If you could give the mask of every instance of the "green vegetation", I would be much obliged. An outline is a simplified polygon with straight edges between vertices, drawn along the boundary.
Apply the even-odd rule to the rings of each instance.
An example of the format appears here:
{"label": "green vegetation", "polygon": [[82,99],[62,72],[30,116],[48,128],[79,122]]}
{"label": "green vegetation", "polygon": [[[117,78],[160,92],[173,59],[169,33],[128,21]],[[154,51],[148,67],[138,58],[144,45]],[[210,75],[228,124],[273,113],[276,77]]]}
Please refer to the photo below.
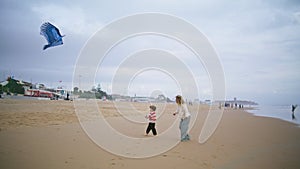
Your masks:
{"label": "green vegetation", "polygon": [[79,95],[79,98],[96,99],[101,99],[105,98],[109,100],[113,99],[112,98],[110,94],[109,96],[105,91],[102,91],[101,89],[99,84],[97,88],[94,88],[90,91],[84,91],[82,92],[78,87],[74,87],[73,92],[74,95]]}
{"label": "green vegetation", "polygon": [[0,94],[3,94],[3,87],[0,83]]}
{"label": "green vegetation", "polygon": [[18,94],[24,94],[24,89],[22,85],[23,84],[19,84],[18,81],[9,77],[7,80],[9,82],[4,86],[1,85],[0,93],[5,92],[9,94],[11,93]]}
{"label": "green vegetation", "polygon": [[[5,85],[0,84],[0,94],[7,93],[8,95],[13,94],[24,94],[24,86],[27,86],[32,87],[32,84],[27,82],[23,82],[12,78],[13,77],[8,77],[6,81]],[[91,91],[80,91],[78,87],[74,87],[73,94],[75,95],[79,95],[79,98],[86,98],[90,99],[94,98],[97,99],[101,99],[105,98],[110,100],[112,99],[111,95],[109,95],[104,91],[101,90],[100,85],[98,85],[97,88],[93,87]],[[52,90],[50,89],[44,88],[44,90],[52,91],[53,93],[53,88]]]}

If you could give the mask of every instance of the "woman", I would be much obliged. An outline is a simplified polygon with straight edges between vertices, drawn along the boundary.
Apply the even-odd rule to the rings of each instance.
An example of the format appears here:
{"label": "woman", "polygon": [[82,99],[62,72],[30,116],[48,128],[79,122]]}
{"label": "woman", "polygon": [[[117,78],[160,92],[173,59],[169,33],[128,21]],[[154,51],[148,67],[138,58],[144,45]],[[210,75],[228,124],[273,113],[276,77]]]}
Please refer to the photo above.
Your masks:
{"label": "woman", "polygon": [[179,128],[181,132],[181,141],[186,141],[190,140],[190,135],[189,137],[188,130],[190,121],[190,117],[191,115],[188,110],[187,105],[185,104],[183,99],[182,96],[178,95],[176,97],[177,109],[175,113],[173,113],[174,117],[176,114],[180,114],[181,118],[181,119],[180,123]]}

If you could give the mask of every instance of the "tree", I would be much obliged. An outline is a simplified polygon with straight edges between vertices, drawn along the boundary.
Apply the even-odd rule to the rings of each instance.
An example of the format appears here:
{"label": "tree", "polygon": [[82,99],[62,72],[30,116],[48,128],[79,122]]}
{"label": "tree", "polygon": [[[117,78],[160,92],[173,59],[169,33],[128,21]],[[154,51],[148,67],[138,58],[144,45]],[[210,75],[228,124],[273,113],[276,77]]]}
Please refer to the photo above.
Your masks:
{"label": "tree", "polygon": [[18,81],[14,79],[9,77],[7,80],[8,80],[8,82],[5,86],[5,87],[8,93],[9,92],[19,94],[24,94],[24,89],[22,85],[18,83]]}
{"label": "tree", "polygon": [[[109,95],[104,91],[101,90],[101,87],[99,83],[96,88],[94,85],[91,90],[92,91],[85,91],[83,92],[79,91],[79,93],[78,93],[80,98],[90,98],[103,99],[104,97],[109,100],[113,100],[112,99],[111,95]],[[74,95],[75,93],[75,87],[74,89]]]}
{"label": "tree", "polygon": [[81,92],[79,98],[95,99],[93,98],[95,98],[95,94],[93,92],[89,91],[84,91],[82,94]]}
{"label": "tree", "polygon": [[101,92],[101,88],[100,84],[98,84],[96,89],[99,94]]}
{"label": "tree", "polygon": [[3,87],[0,83],[0,94],[3,94]]}

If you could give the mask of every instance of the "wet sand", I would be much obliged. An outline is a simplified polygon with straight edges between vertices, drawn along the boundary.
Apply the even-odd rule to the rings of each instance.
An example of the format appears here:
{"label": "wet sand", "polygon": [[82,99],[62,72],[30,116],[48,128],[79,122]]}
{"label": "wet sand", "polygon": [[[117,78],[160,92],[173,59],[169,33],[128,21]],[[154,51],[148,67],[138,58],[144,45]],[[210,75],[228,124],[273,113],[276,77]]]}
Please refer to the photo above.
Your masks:
{"label": "wet sand", "polygon": [[[122,157],[106,151],[93,142],[83,130],[75,113],[74,102],[70,101],[30,100],[17,100],[1,99],[0,104],[0,168],[17,169],[38,169],[42,168],[51,169],[63,168],[82,169],[93,169],[122,168],[127,169],[174,168],[205,169],[209,168],[236,169],[270,168],[275,169],[288,168],[286,169],[300,168],[300,128],[296,125],[277,119],[262,117],[258,117],[239,109],[225,109],[222,119],[215,133],[203,144],[198,143],[198,137],[209,109],[207,105],[189,106],[191,112],[199,111],[195,124],[191,129],[190,133],[192,140],[188,142],[183,142],[168,151],[153,157],[137,159]],[[110,125],[123,134],[128,136],[142,138],[147,124],[135,126],[131,123],[127,123],[117,111],[112,102],[103,102],[97,101],[100,110]],[[176,107],[176,104],[169,104],[162,109],[161,116],[157,123],[159,134],[166,130],[174,121],[172,114]],[[142,114],[147,112],[149,103],[133,103],[135,108]],[[128,116],[138,116],[141,114],[129,113]],[[118,140],[111,140],[113,144],[118,144]],[[88,116],[87,121],[92,118]]]}

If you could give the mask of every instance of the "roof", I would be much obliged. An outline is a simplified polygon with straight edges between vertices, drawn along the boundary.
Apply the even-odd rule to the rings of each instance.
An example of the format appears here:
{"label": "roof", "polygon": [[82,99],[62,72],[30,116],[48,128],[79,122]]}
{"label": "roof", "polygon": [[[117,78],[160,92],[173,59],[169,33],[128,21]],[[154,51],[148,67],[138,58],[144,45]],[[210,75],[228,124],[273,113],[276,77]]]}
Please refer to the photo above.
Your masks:
{"label": "roof", "polygon": [[4,86],[9,83],[7,82],[9,81],[2,81],[4,82],[0,82],[1,85]]}

